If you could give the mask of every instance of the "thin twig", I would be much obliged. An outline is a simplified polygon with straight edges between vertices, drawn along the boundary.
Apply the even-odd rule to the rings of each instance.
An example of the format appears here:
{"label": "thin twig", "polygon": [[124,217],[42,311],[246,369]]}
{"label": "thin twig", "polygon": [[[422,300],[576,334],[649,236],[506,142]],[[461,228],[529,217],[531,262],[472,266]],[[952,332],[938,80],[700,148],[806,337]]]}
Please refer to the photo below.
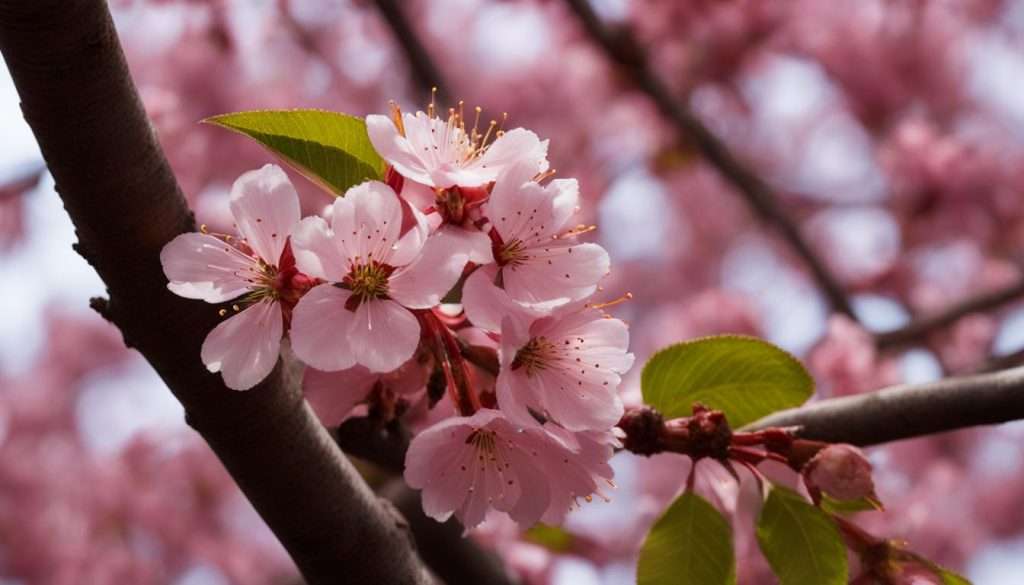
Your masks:
{"label": "thin twig", "polygon": [[938,329],[949,326],[965,316],[994,309],[1024,297],[1024,277],[1004,289],[983,293],[954,304],[943,310],[916,318],[906,325],[898,329],[877,334],[874,339],[879,349],[889,349],[920,341],[928,334]]}
{"label": "thin twig", "polygon": [[622,30],[613,30],[604,24],[591,6],[588,0],[565,0],[579,19],[590,36],[655,104],[661,112],[724,178],[733,185],[736,191],[761,218],[776,229],[793,250],[804,262],[833,309],[856,320],[852,307],[843,289],[822,260],[804,239],[798,227],[780,207],[775,194],[769,185],[736,157],[724,143],[717,137],[680,101],[676,99],[665,85],[651,70],[632,36]]}
{"label": "thin twig", "polygon": [[995,424],[1024,419],[1024,367],[998,372],[950,378],[924,384],[895,386],[874,392],[825,400],[798,408],[775,413],[750,425],[748,430],[776,427],[800,426],[799,436],[808,439],[865,446],[981,425]]}
{"label": "thin twig", "polygon": [[441,103],[452,104],[452,94],[440,70],[421,41],[418,35],[406,17],[399,0],[373,0],[388,26],[390,27],[408,62],[414,79],[424,95],[429,95],[436,87],[436,94]]}

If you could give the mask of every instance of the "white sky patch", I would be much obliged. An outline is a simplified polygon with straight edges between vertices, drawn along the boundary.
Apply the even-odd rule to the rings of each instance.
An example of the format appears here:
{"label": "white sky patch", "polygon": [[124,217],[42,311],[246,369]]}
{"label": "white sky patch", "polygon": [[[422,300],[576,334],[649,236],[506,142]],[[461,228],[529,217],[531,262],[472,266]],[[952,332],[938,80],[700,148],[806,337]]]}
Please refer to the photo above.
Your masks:
{"label": "white sky patch", "polygon": [[818,213],[810,220],[808,228],[824,248],[831,251],[832,264],[837,268],[842,280],[857,280],[871,278],[886,270],[897,258],[901,250],[900,227],[887,211],[878,207],[856,207],[852,208],[831,208]]}
{"label": "white sky patch", "polygon": [[[974,34],[967,39],[968,47],[966,53],[968,64],[967,88],[972,96],[991,109],[996,116],[1013,125],[1018,135],[1024,138],[1024,102],[1021,98],[1022,85],[1024,78],[1024,53],[1021,49],[1019,39],[1014,39],[992,32]],[[1024,14],[1024,8],[1019,8],[1020,12]]]}
{"label": "white sky patch", "polygon": [[866,294],[853,297],[851,301],[855,313],[866,328],[872,331],[889,331],[905,325],[909,320],[909,315],[904,306],[894,299],[879,295]]}
{"label": "white sky patch", "polygon": [[479,62],[499,70],[521,70],[533,65],[537,60],[548,55],[550,48],[550,39],[549,20],[537,7],[527,3],[510,4],[492,3],[481,7],[473,34],[474,57]]}
{"label": "white sky patch", "polygon": [[155,372],[140,356],[133,355],[128,365],[94,374],[83,386],[76,408],[77,425],[88,448],[97,455],[113,455],[120,451],[136,433],[143,431],[162,434],[185,429],[183,408],[175,399]]}
{"label": "white sky patch", "polygon": [[797,355],[802,355],[823,335],[827,312],[824,302],[815,289],[802,275],[793,271],[778,258],[763,239],[756,237],[747,237],[727,252],[722,265],[722,280],[725,288],[738,291],[748,295],[757,302],[763,312],[768,340]]}
{"label": "white sky patch", "polygon": [[779,153],[791,164],[780,179],[787,181],[792,189],[817,199],[851,202],[877,201],[885,197],[885,179],[875,163],[872,140],[856,119],[843,108],[835,90],[818,64],[801,59],[779,56],[771,59],[769,66],[757,69],[755,74],[743,81],[743,88],[754,111],[756,138],[763,148]]}
{"label": "white sky patch", "polygon": [[932,352],[920,349],[906,351],[899,364],[903,382],[909,384],[915,384],[933,382],[943,377],[943,371],[940,362]]}
{"label": "white sky patch", "polygon": [[601,243],[617,261],[638,260],[655,260],[664,256],[670,220],[673,222],[671,242],[673,247],[683,249],[689,246],[690,230],[675,214],[665,212],[672,207],[663,187],[657,180],[644,172],[630,172],[620,176],[611,185],[600,202],[598,232],[601,236]]}
{"label": "white sky patch", "polygon": [[184,571],[178,578],[174,580],[172,585],[230,585],[230,581],[216,568],[209,565],[204,564],[193,566]]}
{"label": "white sky patch", "polygon": [[1024,348],[1024,309],[1017,309],[1007,315],[1005,319],[1001,322],[995,339],[993,343],[993,349],[996,356],[1005,355]]}
{"label": "white sky patch", "polygon": [[975,555],[969,564],[966,576],[974,583],[989,585],[1019,585],[1024,582],[1024,565],[1021,561],[1024,556],[1024,538],[1019,538],[1014,540],[1006,541],[988,545]]}

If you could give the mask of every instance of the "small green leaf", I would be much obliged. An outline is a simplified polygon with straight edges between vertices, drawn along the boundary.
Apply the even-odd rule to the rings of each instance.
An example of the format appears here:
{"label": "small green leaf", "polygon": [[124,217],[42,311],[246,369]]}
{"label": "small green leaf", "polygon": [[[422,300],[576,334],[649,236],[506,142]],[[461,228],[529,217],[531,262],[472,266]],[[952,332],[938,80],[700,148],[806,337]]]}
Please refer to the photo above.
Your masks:
{"label": "small green leaf", "polygon": [[880,501],[874,498],[864,497],[853,500],[841,500],[834,498],[823,492],[822,491],[820,506],[826,512],[839,515],[847,515],[864,511],[876,511],[884,509]]}
{"label": "small green leaf", "polygon": [[782,585],[845,585],[848,580],[848,572],[846,548],[835,524],[826,514],[808,502],[797,493],[779,486],[773,486],[758,519],[756,530],[757,539],[763,553]]}
{"label": "small green leaf", "polygon": [[936,566],[936,571],[941,579],[942,579],[943,585],[972,585],[969,580],[958,574],[940,567]]}
{"label": "small green leaf", "polygon": [[712,505],[695,493],[687,492],[678,498],[654,526],[646,538],[640,553],[637,575],[637,585],[733,585],[736,581],[734,552],[730,525]]}
{"label": "small green leaf", "polygon": [[343,195],[348,188],[367,180],[382,179],[386,165],[374,149],[369,139],[364,120],[339,113],[317,110],[268,110],[225,114],[208,118],[204,122],[220,126],[253,138],[311,180],[336,195]]}
{"label": "small green leaf", "polygon": [[813,393],[813,380],[800,363],[789,354],[771,344],[751,337],[735,336],[715,336],[672,345],[656,353],[644,366],[641,383],[644,401],[661,412],[666,419],[690,416],[693,402],[699,402],[711,408],[723,411],[730,425],[736,429],[776,411],[800,405]]}
{"label": "small green leaf", "polygon": [[574,544],[575,538],[572,534],[561,528],[540,523],[538,523],[526,530],[523,536],[524,540],[538,545],[557,553],[564,553],[570,550]]}

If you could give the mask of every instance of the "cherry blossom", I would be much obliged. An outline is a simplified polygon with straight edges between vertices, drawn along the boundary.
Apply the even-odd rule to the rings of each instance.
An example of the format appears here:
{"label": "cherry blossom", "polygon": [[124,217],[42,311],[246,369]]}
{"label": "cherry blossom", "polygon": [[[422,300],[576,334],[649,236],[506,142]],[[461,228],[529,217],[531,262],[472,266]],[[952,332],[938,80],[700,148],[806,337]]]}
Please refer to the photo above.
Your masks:
{"label": "cherry blossom", "polygon": [[[609,258],[607,252],[597,244],[576,242],[576,235],[581,229],[566,229],[577,209],[579,189],[576,179],[559,179],[543,185],[535,181],[536,175],[530,163],[520,163],[510,168],[497,179],[484,211],[492,226],[491,232],[495,263],[475,272],[467,281],[464,302],[468,316],[478,326],[495,330],[499,327],[501,316],[509,310],[503,295],[528,309],[540,312],[589,296],[596,291],[598,282],[609,272]],[[501,283],[503,293],[496,284]]]}
{"label": "cherry blossom", "polygon": [[588,306],[564,310],[552,316],[531,321],[507,316],[502,323],[501,370],[498,377],[496,390],[499,405],[511,420],[523,425],[537,425],[534,413],[573,431],[607,430],[621,418],[624,408],[617,391],[621,378],[633,365],[634,355],[627,352],[629,336],[626,324]]}
{"label": "cherry blossom", "polygon": [[562,440],[542,429],[521,429],[497,410],[481,409],[471,416],[448,418],[423,431],[413,439],[406,457],[405,479],[412,488],[422,489],[424,513],[441,522],[454,514],[467,529],[479,525],[490,508],[504,512],[525,528],[542,519],[558,521],[580,497],[589,500],[594,493],[601,494],[599,482],[611,479],[611,469],[606,463],[612,452],[611,445],[589,437],[581,439],[577,451],[570,449]]}
{"label": "cherry blossom", "polygon": [[458,185],[462,187],[477,187],[493,181],[503,170],[520,161],[527,160],[532,164],[535,173],[546,171],[548,142],[540,140],[533,132],[520,128],[505,132],[496,130],[496,123],[492,122],[482,135],[475,125],[467,130],[462,113],[451,109],[446,120],[435,116],[432,104],[427,113],[403,114],[396,109],[393,117],[378,115],[367,116],[366,120],[369,137],[378,153],[404,177],[430,187],[444,189]]}
{"label": "cherry blossom", "polygon": [[348,369],[334,372],[325,372],[308,367],[304,373],[303,386],[305,396],[322,422],[328,426],[336,425],[343,421],[356,405],[367,400],[374,392],[386,394],[389,399],[399,396],[410,396],[424,389],[429,372],[417,358],[413,357],[392,372],[382,373],[372,372],[365,367],[358,365]]}
{"label": "cherry blossom", "polygon": [[300,294],[311,285],[308,278],[297,271],[288,238],[300,220],[299,202],[294,188],[281,168],[274,165],[267,165],[258,170],[247,172],[237,179],[230,192],[230,209],[242,238],[204,233],[189,233],[180,235],[166,245],[161,253],[161,262],[172,292],[181,296],[213,303],[222,303],[243,297],[232,306],[237,312],[212,330],[202,346],[201,359],[211,372],[221,372],[227,387],[238,390],[249,389],[265,378],[276,364],[292,307]]}
{"label": "cherry blossom", "polygon": [[[420,340],[420,324],[412,310],[435,307],[457,281],[467,258],[465,254],[453,249],[442,239],[426,237],[426,226],[420,214],[404,205],[392,188],[381,182],[371,181],[354,187],[334,202],[330,227],[322,217],[305,218],[296,229],[294,240],[296,263],[302,271],[328,282],[315,287],[299,302],[294,314],[292,346],[297,356],[312,367],[327,371],[337,371],[361,365],[373,372],[387,372],[398,367],[413,355]],[[402,233],[404,209],[414,215],[414,225]]]}

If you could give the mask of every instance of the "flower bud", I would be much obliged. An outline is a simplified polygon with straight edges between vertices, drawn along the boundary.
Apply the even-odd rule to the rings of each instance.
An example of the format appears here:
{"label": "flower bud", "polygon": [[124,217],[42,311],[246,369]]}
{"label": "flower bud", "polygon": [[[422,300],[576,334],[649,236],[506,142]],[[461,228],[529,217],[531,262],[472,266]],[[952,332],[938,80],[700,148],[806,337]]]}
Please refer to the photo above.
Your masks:
{"label": "flower bud", "polygon": [[867,497],[874,497],[874,488],[872,476],[872,466],[861,450],[851,445],[845,444],[835,444],[824,448],[807,463],[802,472],[809,487],[814,487],[839,500],[854,500]]}

